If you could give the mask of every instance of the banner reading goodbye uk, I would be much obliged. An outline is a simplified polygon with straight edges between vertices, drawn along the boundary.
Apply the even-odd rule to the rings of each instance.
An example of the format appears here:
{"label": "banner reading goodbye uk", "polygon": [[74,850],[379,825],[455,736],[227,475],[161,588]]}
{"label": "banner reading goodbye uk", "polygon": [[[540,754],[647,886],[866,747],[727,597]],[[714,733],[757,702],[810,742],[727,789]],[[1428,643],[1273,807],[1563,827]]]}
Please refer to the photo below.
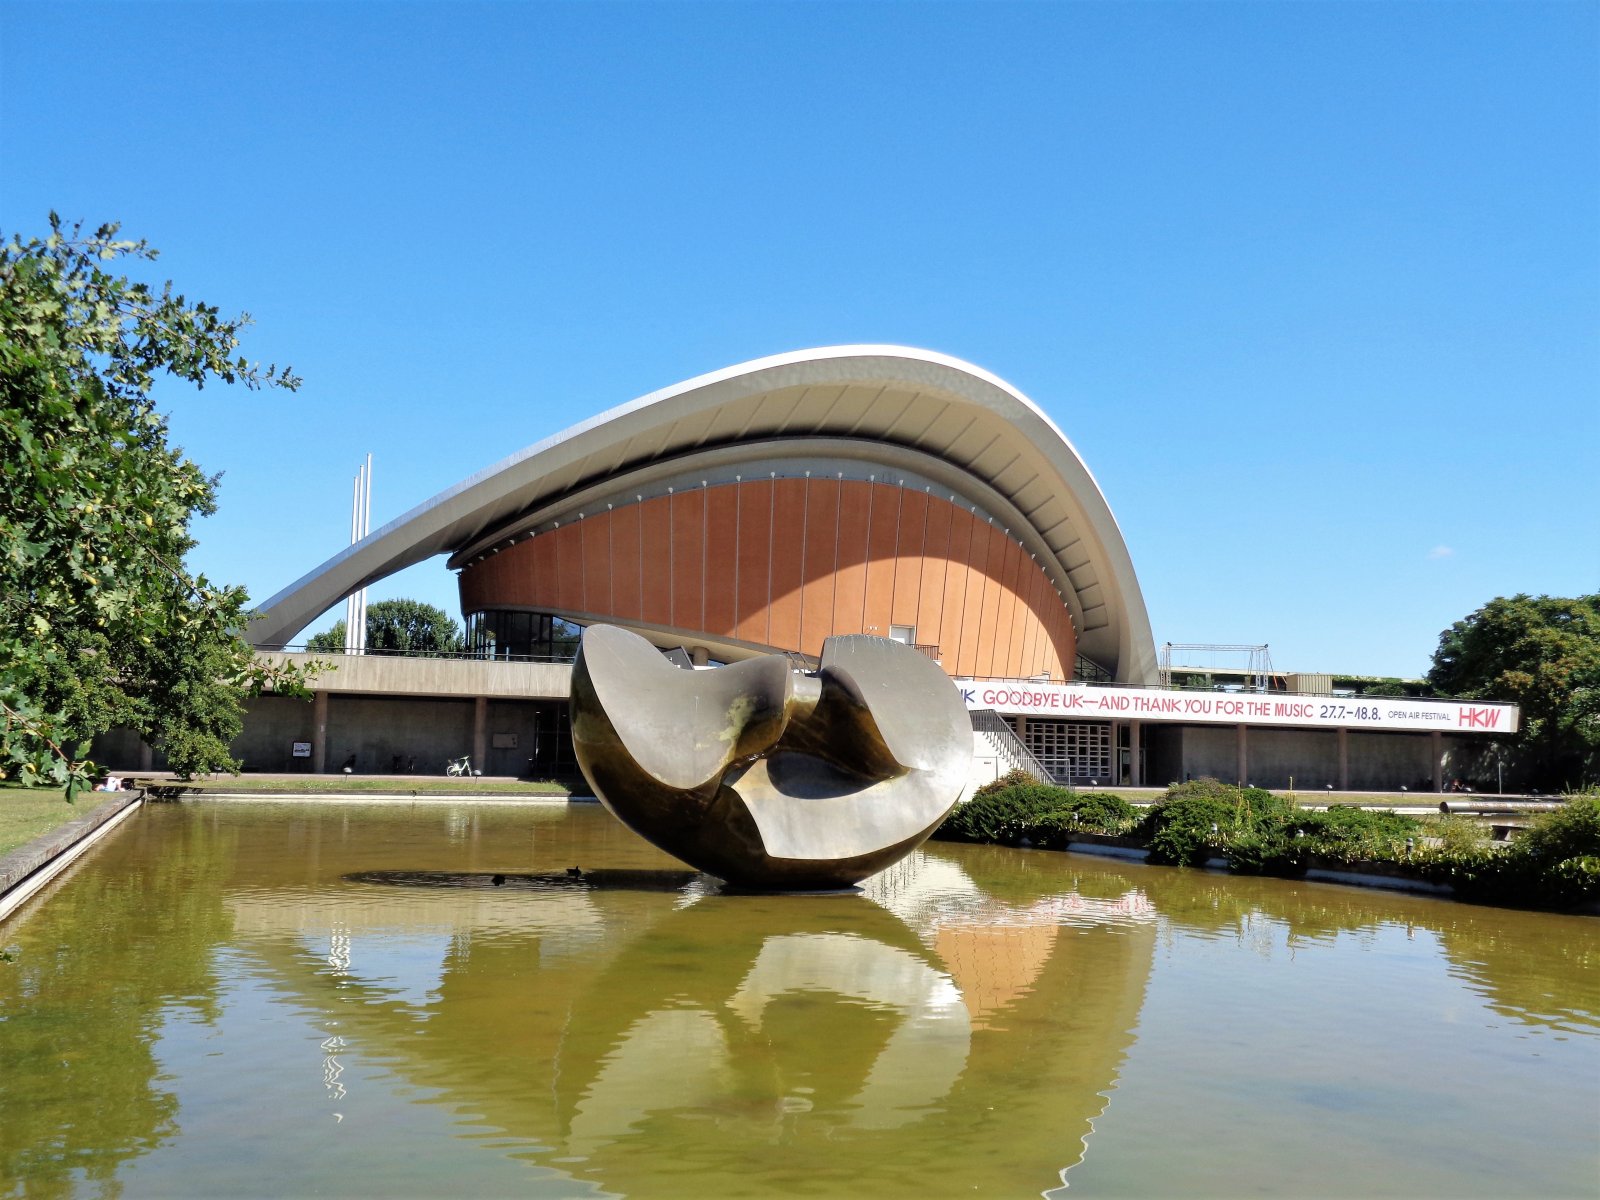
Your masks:
{"label": "banner reading goodbye uk", "polygon": [[1518,730],[1519,708],[1510,704],[1381,697],[1343,697],[1248,693],[1201,692],[1022,682],[955,680],[969,709],[993,709],[1004,714],[1094,719],[1395,730],[1432,730],[1455,733],[1508,734]]}

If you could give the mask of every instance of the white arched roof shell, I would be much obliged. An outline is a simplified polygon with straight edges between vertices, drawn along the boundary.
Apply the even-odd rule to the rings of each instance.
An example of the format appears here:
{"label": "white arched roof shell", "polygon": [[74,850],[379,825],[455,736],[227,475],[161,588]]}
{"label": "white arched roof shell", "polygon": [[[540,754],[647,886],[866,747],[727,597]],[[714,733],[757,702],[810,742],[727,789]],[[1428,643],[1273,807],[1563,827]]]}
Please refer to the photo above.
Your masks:
{"label": "white arched roof shell", "polygon": [[1018,538],[1037,551],[1073,613],[1081,653],[1109,668],[1120,682],[1151,682],[1156,676],[1155,651],[1146,610],[1122,534],[1094,478],[1064,435],[1029,398],[981,368],[943,354],[894,346],[846,346],[799,351],[740,364],[654,392],[573,426],[467,478],[342,551],[264,603],[249,629],[256,646],[279,648],[340,599],[390,574],[442,553],[458,554],[482,544],[499,530],[617,476],[661,469],[752,442],[808,441],[882,448],[886,463],[904,463],[906,453],[945,464],[1025,522]]}

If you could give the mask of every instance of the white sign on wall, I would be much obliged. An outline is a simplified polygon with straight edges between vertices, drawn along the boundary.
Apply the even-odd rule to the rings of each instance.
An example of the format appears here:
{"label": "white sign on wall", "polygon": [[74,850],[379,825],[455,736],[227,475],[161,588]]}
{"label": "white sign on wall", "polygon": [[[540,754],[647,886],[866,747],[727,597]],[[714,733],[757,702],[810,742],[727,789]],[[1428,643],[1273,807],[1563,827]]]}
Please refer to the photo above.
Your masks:
{"label": "white sign on wall", "polygon": [[1510,704],[1383,697],[1347,697],[1188,691],[1015,681],[955,680],[969,709],[991,709],[1010,715],[1162,722],[1340,728],[1492,734],[1514,733],[1519,725],[1519,708]]}

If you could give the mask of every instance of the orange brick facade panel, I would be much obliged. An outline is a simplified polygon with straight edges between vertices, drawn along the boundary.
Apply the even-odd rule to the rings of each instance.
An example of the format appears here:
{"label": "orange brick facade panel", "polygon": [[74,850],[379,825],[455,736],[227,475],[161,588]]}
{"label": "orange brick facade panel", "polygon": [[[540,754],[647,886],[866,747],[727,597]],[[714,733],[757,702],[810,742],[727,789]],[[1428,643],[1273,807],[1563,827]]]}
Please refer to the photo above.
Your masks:
{"label": "orange brick facade panel", "polygon": [[888,637],[891,625],[913,626],[917,643],[938,645],[944,669],[955,675],[1071,678],[1076,638],[1066,606],[1030,555],[1004,531],[943,498],[889,484],[805,478],[751,481],[689,490],[574,520],[466,567],[459,577],[464,612],[509,608],[601,616],[682,630],[689,644],[698,632],[817,655],[826,636],[862,632]]}

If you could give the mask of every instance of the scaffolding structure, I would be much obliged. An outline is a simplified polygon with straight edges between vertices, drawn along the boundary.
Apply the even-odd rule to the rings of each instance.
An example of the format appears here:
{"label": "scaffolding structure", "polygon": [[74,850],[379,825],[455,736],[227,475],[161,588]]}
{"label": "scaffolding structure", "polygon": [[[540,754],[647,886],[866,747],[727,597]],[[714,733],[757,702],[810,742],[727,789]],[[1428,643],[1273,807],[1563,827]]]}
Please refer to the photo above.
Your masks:
{"label": "scaffolding structure", "polygon": [[1167,643],[1163,645],[1159,655],[1160,680],[1163,687],[1172,687],[1175,675],[1200,675],[1211,679],[1219,675],[1231,680],[1238,680],[1251,690],[1264,692],[1270,689],[1274,675],[1268,644],[1246,645],[1203,643]]}

